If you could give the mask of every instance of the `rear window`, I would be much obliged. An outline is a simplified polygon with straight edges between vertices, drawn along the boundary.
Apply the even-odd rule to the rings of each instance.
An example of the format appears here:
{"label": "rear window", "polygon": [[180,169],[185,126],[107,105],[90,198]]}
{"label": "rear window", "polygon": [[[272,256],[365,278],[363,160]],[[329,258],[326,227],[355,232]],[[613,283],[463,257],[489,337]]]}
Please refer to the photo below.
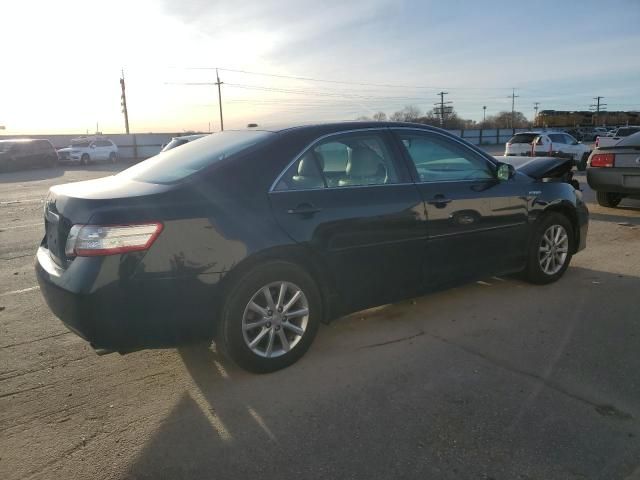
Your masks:
{"label": "rear window", "polygon": [[617,147],[621,146],[632,147],[640,147],[640,131],[637,132],[622,139],[618,142],[617,142],[615,146]]}
{"label": "rear window", "polygon": [[640,128],[634,128],[628,127],[626,128],[622,128],[618,129],[617,134],[617,136],[624,137],[628,136],[639,131],[640,131]]}
{"label": "rear window", "polygon": [[535,133],[521,133],[514,135],[509,141],[509,143],[524,144],[530,144],[534,141],[533,140],[539,135]]}
{"label": "rear window", "polygon": [[132,167],[116,175],[140,181],[154,183],[172,183],[183,179],[205,168],[253,146],[263,142],[268,138],[275,135],[271,132],[259,131],[224,131],[197,142],[190,142],[183,146],[163,152]]}
{"label": "rear window", "polygon": [[179,138],[173,138],[162,150],[163,152],[166,151],[170,150],[174,148],[182,145],[188,143],[188,140]]}

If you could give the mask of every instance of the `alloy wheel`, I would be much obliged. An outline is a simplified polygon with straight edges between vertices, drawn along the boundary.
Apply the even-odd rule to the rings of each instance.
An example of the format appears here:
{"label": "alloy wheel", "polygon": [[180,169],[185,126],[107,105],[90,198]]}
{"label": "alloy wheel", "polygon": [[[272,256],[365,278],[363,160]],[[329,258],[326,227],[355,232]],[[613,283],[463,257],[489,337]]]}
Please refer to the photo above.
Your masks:
{"label": "alloy wheel", "polygon": [[284,355],[296,346],[300,341],[305,333],[309,320],[309,305],[306,295],[298,286],[290,282],[278,281],[264,286],[253,295],[245,308],[242,321],[243,336],[246,344],[253,353],[261,357],[274,358]]}
{"label": "alloy wheel", "polygon": [[539,248],[538,255],[539,264],[543,272],[548,275],[553,275],[557,273],[561,270],[565,263],[568,253],[569,242],[567,233],[565,229],[562,225],[555,224],[550,226],[545,232],[542,237]]}

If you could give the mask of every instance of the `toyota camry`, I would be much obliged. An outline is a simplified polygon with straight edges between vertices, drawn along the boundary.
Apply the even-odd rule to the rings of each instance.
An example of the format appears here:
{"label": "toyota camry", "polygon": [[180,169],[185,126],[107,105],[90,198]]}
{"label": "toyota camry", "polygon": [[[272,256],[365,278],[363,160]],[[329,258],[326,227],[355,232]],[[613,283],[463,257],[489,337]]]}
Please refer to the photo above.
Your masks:
{"label": "toyota camry", "polygon": [[354,122],[270,129],[255,128],[217,133],[162,153],[110,177],[51,187],[44,206],[45,235],[37,252],[36,269],[41,290],[52,311],[72,330],[98,350],[125,353],[145,348],[169,347],[188,342],[209,340],[241,366],[254,372],[269,372],[291,365],[309,349],[320,324],[349,313],[489,276],[517,273],[530,282],[545,285],[562,277],[573,255],[585,247],[589,212],[570,177],[571,161],[555,158],[522,158],[507,164],[443,130],[415,124],[375,122]]}

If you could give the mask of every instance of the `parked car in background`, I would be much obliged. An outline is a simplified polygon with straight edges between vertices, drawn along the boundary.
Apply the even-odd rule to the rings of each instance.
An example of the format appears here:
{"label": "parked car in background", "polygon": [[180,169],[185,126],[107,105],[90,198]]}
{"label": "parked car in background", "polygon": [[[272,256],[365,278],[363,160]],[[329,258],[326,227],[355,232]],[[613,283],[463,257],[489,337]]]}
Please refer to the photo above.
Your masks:
{"label": "parked car in background", "polygon": [[577,164],[579,169],[584,169],[590,150],[588,146],[580,142],[570,135],[564,132],[548,132],[544,133],[536,132],[525,132],[516,134],[505,144],[505,156],[538,156],[542,157],[546,156],[570,158]]}
{"label": "parked car in background", "polygon": [[609,136],[600,136],[596,138],[595,145],[596,148],[603,147],[608,147],[614,145],[622,139],[640,131],[640,126],[627,126],[623,127],[619,127],[614,133]]}
{"label": "parked car in background", "polygon": [[0,170],[5,172],[38,167],[48,167],[55,166],[58,161],[58,156],[53,145],[49,140],[43,139],[17,139],[13,140],[0,140]]}
{"label": "parked car in background", "polygon": [[164,152],[185,144],[201,138],[209,134],[194,134],[192,135],[188,135],[173,137],[170,142],[163,146],[160,152]]}
{"label": "parked car in background", "polygon": [[118,149],[117,145],[106,137],[97,137],[81,137],[73,140],[70,146],[58,150],[58,154],[60,162],[69,163],[77,163],[84,165],[94,162],[108,161],[114,164],[118,159]]}
{"label": "parked car in background", "polygon": [[36,269],[41,291],[51,309],[72,330],[89,341],[93,348],[124,352],[215,338],[216,347],[249,371],[266,372],[283,368],[298,360],[311,345],[320,323],[353,312],[492,275],[520,272],[532,283],[548,284],[562,277],[573,255],[585,247],[589,216],[581,193],[557,175],[573,165],[568,159],[553,158],[530,162],[523,172],[444,130],[417,124],[389,122],[351,122],[265,130],[224,131],[153,157],[111,177],[52,187],[44,204],[45,235],[37,253]]}
{"label": "parked car in background", "polygon": [[640,196],[640,131],[619,140],[615,145],[605,146],[600,146],[592,152],[588,161],[587,174],[587,181],[590,187],[597,192],[597,201],[601,206],[610,207],[616,207],[622,199],[628,196]]}

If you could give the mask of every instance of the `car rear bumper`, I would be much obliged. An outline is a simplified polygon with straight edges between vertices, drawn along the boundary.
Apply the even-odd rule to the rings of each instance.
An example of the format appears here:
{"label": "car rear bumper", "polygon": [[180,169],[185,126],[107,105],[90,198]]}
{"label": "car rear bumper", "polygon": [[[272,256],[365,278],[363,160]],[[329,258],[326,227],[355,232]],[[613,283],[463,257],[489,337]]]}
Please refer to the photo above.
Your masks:
{"label": "car rear bumper", "polygon": [[636,195],[640,194],[640,168],[631,167],[595,168],[590,166],[587,170],[587,182],[592,189],[598,191]]}
{"label": "car rear bumper", "polygon": [[127,352],[148,348],[170,347],[199,339],[212,338],[216,308],[216,285],[220,278],[218,274],[208,276],[206,283],[197,278],[169,278],[140,280],[117,278],[111,278],[121,265],[121,256],[78,258],[65,270],[53,262],[46,247],[39,247],[35,267],[37,279],[46,302],[54,314],[73,332],[90,343],[93,348]]}

